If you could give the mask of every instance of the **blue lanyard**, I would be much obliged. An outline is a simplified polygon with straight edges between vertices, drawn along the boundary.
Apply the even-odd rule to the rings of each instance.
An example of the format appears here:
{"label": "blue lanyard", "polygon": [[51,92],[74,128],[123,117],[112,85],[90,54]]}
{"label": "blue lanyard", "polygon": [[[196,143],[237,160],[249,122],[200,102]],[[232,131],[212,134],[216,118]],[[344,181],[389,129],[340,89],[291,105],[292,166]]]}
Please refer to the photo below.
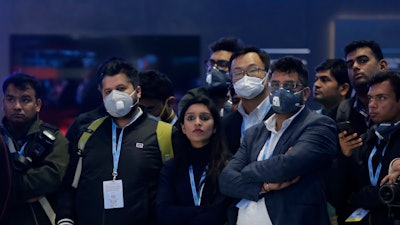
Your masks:
{"label": "blue lanyard", "polygon": [[203,172],[199,182],[199,188],[198,192],[195,183],[194,175],[193,171],[193,167],[191,164],[189,167],[189,173],[190,181],[192,192],[194,202],[195,206],[200,206],[201,202],[202,191],[203,191],[205,181],[206,173],[208,169],[208,165]]}
{"label": "blue lanyard", "polygon": [[118,171],[117,173],[119,161],[121,149],[123,135],[124,129],[135,121],[140,115],[136,115],[138,116],[133,117],[127,125],[123,127],[120,134],[119,135],[118,141],[117,143],[116,136],[116,132],[117,126],[113,119],[112,122],[112,146],[113,164],[113,173],[112,171],[113,180],[116,180],[117,175],[118,177]]}
{"label": "blue lanyard", "polygon": [[242,118],[243,120],[242,119],[241,132],[240,142],[241,144],[244,137],[245,125],[245,123],[244,118]]}
{"label": "blue lanyard", "polygon": [[268,155],[267,157],[268,146],[269,148],[269,143],[271,138],[269,137],[271,137],[270,135],[266,141],[265,146],[264,152],[263,150],[262,160],[264,160],[268,158],[272,155],[273,151],[271,151]]}
{"label": "blue lanyard", "polygon": [[[370,181],[372,185],[376,186],[380,173],[382,165],[380,161],[376,170],[375,173],[373,172],[372,159],[375,154],[377,150],[376,146],[375,145],[369,156],[368,161],[368,165]],[[384,156],[387,146],[386,144],[382,152],[382,157]],[[380,142],[380,140],[378,140],[378,145]]]}
{"label": "blue lanyard", "polygon": [[27,143],[27,140],[24,144],[20,149],[19,151],[17,150],[16,149],[12,140],[7,134],[4,134],[4,139],[6,143],[7,147],[8,146],[10,153],[14,153],[15,152],[20,155],[24,155],[24,150]]}

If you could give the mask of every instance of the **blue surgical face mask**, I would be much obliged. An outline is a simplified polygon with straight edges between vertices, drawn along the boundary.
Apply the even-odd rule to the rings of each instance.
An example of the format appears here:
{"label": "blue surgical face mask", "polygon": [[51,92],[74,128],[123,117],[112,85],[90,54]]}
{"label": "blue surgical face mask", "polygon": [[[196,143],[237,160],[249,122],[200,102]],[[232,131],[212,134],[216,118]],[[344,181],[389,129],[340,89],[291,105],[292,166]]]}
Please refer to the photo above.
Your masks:
{"label": "blue surgical face mask", "polygon": [[375,125],[374,124],[375,133],[380,140],[388,140],[391,134],[396,131],[400,128],[400,120],[399,122],[393,123],[382,123]]}
{"label": "blue surgical face mask", "polygon": [[297,92],[291,91],[283,88],[279,88],[279,89],[274,91],[270,93],[270,97],[269,97],[272,108],[276,113],[281,114],[288,114],[296,112],[303,104],[303,93],[302,93],[304,89]]}

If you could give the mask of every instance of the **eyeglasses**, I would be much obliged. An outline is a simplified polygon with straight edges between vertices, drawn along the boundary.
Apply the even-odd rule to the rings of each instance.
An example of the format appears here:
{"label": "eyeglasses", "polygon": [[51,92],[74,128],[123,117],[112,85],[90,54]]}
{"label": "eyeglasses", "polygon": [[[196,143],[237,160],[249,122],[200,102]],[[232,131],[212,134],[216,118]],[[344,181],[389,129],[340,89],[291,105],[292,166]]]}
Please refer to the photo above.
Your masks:
{"label": "eyeglasses", "polygon": [[218,60],[208,59],[210,60],[205,60],[204,62],[207,68],[210,68],[216,66],[217,68],[218,69],[223,70],[227,70],[229,66],[229,61],[225,60]]}
{"label": "eyeglasses", "polygon": [[249,76],[254,77],[258,75],[260,71],[265,71],[265,69],[254,66],[248,67],[246,71],[238,68],[233,70],[231,74],[233,79],[234,80],[238,80],[244,77],[245,73],[246,74]]}
{"label": "eyeglasses", "polygon": [[371,59],[368,56],[364,55],[360,56],[358,56],[355,60],[355,61],[353,60],[346,61],[346,65],[348,69],[351,69],[353,66],[355,62],[356,61],[358,62],[356,63],[363,65],[361,64],[365,64]]}
{"label": "eyeglasses", "polygon": [[297,83],[294,81],[289,81],[283,82],[282,86],[281,83],[277,81],[271,81],[268,85],[270,92],[275,91],[282,87],[282,88],[290,91],[294,91],[298,86],[302,86],[302,84]]}

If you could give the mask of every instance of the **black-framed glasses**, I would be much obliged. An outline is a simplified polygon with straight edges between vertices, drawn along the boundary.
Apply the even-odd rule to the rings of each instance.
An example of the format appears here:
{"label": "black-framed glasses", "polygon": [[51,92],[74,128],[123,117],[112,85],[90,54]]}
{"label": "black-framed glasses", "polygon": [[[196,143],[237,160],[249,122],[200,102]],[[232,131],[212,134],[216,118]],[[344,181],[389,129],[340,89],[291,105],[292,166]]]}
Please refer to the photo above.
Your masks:
{"label": "black-framed glasses", "polygon": [[348,69],[351,69],[353,66],[355,62],[356,60],[358,64],[362,65],[367,63],[370,59],[369,57],[365,55],[360,55],[362,56],[358,56],[355,60],[355,61],[353,60],[346,61],[346,65]]}
{"label": "black-framed glasses", "polygon": [[302,84],[298,83],[297,83],[294,81],[286,81],[281,84],[280,82],[276,81],[270,81],[268,85],[270,92],[275,91],[282,87],[282,88],[290,91],[294,91],[298,86],[302,86]]}
{"label": "black-framed glasses", "polygon": [[250,66],[252,67],[247,68],[247,70],[239,69],[240,68],[234,69],[231,73],[232,77],[234,80],[238,80],[242,78],[247,74],[249,76],[254,77],[258,75],[260,71],[265,71],[265,69],[264,68],[260,68],[255,66]]}
{"label": "black-framed glasses", "polygon": [[215,66],[217,67],[217,69],[223,70],[227,70],[229,66],[229,61],[225,60],[219,60],[207,59],[209,60],[205,60],[204,62],[207,68],[211,68]]}

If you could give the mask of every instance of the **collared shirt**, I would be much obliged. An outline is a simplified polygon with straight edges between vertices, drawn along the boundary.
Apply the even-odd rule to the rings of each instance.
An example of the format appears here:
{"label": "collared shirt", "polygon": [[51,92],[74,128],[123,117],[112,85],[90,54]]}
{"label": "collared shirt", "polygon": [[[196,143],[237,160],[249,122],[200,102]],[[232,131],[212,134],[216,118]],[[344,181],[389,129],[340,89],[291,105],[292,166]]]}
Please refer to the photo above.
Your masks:
{"label": "collared shirt", "polygon": [[[259,154],[257,159],[258,161],[263,160],[261,155],[264,155],[271,156],[276,145],[282,135],[286,130],[288,127],[297,116],[304,108],[304,104],[299,111],[295,114],[289,118],[283,121],[281,129],[278,132],[276,129],[276,114],[274,114],[265,121],[264,123],[266,127],[271,133],[270,138],[269,136],[268,146],[265,144]],[[264,154],[264,151],[266,151],[266,154]]]}
{"label": "collared shirt", "polygon": [[242,103],[240,103],[237,110],[241,114],[243,118],[244,130],[246,130],[250,127],[262,121],[263,121],[271,106],[269,99],[269,95],[251,112],[248,115],[245,111],[242,105]]}

